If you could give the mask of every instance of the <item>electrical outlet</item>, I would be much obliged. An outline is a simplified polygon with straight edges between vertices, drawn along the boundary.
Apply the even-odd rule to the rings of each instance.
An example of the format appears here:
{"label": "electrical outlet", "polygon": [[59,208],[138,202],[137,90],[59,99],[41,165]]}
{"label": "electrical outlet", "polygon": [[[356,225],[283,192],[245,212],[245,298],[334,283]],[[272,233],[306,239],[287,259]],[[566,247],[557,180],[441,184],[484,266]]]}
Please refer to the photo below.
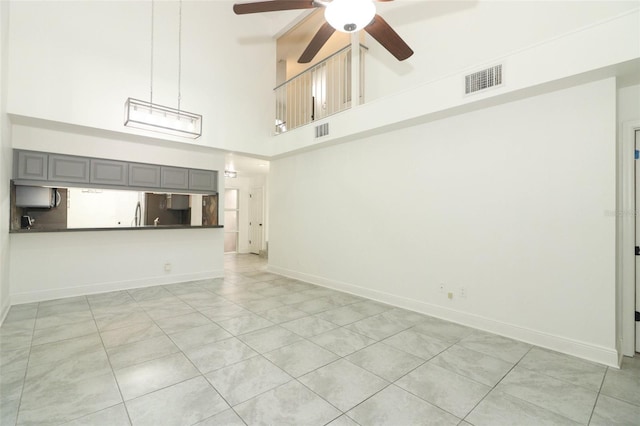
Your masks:
{"label": "electrical outlet", "polygon": [[170,262],[166,262],[164,265],[164,268],[165,272],[171,272],[172,268],[172,264]]}
{"label": "electrical outlet", "polygon": [[454,293],[450,292],[448,294],[448,299],[453,299],[453,294]]}
{"label": "electrical outlet", "polygon": [[467,291],[466,287],[460,287],[459,293],[461,298],[466,298],[467,296]]}

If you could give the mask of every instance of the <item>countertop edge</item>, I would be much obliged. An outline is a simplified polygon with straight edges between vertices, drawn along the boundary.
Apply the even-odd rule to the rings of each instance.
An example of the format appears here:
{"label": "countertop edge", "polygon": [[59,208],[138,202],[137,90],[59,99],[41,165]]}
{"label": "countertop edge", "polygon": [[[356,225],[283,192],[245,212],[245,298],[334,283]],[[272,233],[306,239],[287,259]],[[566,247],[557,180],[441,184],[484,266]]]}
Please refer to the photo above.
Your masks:
{"label": "countertop edge", "polygon": [[91,232],[114,231],[129,231],[152,230],[157,230],[180,229],[186,230],[209,229],[223,228],[223,225],[207,225],[199,226],[169,225],[164,226],[159,226],[124,227],[104,228],[82,228],[60,229],[24,229],[10,230],[9,234],[22,234],[45,233],[74,232]]}

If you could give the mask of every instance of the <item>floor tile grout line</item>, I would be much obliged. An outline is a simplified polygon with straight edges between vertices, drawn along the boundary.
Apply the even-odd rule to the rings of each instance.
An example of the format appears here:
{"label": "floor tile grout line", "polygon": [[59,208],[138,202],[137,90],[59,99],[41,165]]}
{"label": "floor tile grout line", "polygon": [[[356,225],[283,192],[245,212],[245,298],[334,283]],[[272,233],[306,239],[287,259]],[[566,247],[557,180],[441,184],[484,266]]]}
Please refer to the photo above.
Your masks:
{"label": "floor tile grout line", "polygon": [[[229,408],[227,409],[231,409],[242,422],[246,425],[248,424],[246,422],[242,417],[234,408],[224,396],[214,385],[206,376],[205,374],[201,373],[201,375],[203,378],[214,390],[222,399]],[[222,411],[221,412],[214,415],[214,416],[221,413]],[[199,422],[206,420],[207,419],[204,419]],[[240,404],[235,404],[238,405]]]}
{"label": "floor tile grout line", "polygon": [[[474,407],[465,417],[466,418],[468,414],[474,411],[477,407],[490,393],[494,391],[499,384],[511,373],[516,366],[524,368],[521,363],[524,358],[535,346],[529,348],[526,354],[521,357],[511,368],[507,373],[502,376],[502,377],[491,389]],[[208,289],[202,289],[208,292],[217,297],[221,297],[223,299],[227,300],[228,302],[246,309],[253,314],[262,317],[261,314],[263,311],[258,312],[248,309],[239,303],[249,303],[247,302],[241,302],[236,299],[236,301],[231,299],[227,299],[226,297]],[[385,337],[381,339],[375,338],[374,342],[359,349],[355,353],[377,343],[384,343],[385,340],[390,338],[405,331],[412,329],[416,325],[414,324],[407,328],[399,331],[396,333]],[[596,393],[596,399],[593,405],[591,413],[590,422],[594,412],[600,395],[605,395],[602,392],[603,385],[607,375],[609,369],[607,368],[600,384],[599,390]],[[325,310],[319,311],[314,313],[304,312],[306,317],[313,317],[322,313],[337,309],[357,303],[359,302],[357,300],[356,302],[348,303],[347,304],[329,308]],[[179,297],[190,293],[184,293],[180,295],[171,292],[171,291],[167,290],[174,297],[186,304],[192,309],[196,312],[201,313],[200,308],[190,305],[187,301],[182,299],[183,298]],[[460,343],[461,338],[457,341],[430,358],[414,368],[414,370],[422,366],[430,361],[435,357],[448,350],[452,347]],[[271,282],[269,281],[257,281],[253,283],[249,283],[238,285],[239,291],[244,291],[251,292],[250,288],[251,284],[255,284],[263,282]],[[243,335],[251,333],[255,331],[259,331],[261,329],[253,330],[252,331],[240,334],[235,334],[231,333],[233,338],[234,337],[241,341],[245,344],[239,337]],[[567,382],[562,379],[542,373],[540,374],[565,383],[573,385],[573,383]],[[26,376],[29,365],[29,360],[27,363],[27,370],[25,370],[25,378],[23,381],[23,388],[21,392],[20,400],[22,400],[22,395],[24,392],[24,386],[26,383]],[[89,307],[91,311],[93,320],[97,328],[97,323],[95,318],[95,314],[91,305],[89,302]],[[275,297],[279,296],[273,296],[257,294],[262,297],[255,300],[258,301],[268,298]],[[338,359],[331,362],[336,362],[337,360],[344,359],[349,356],[355,352],[349,354],[344,356],[337,354],[334,355],[338,356]],[[322,299],[330,296],[317,296],[308,300],[312,301]],[[526,402],[526,403],[538,406],[538,405],[509,394],[509,396]],[[387,388],[393,384],[395,384],[400,378],[392,382],[376,393],[376,394]],[[101,330],[97,329],[99,335],[100,336],[103,348],[106,352],[106,348],[104,345],[104,341],[102,341]],[[311,336],[307,337],[303,336],[299,336],[303,339],[315,344],[309,339],[316,336]],[[382,313],[377,313],[353,322],[357,322],[380,314]],[[192,361],[186,355],[182,349],[178,347],[178,349],[192,364]],[[335,329],[344,328],[353,323],[342,325],[342,326],[334,323],[338,327]],[[160,328],[166,337],[168,337],[173,342],[170,336],[164,329]],[[33,340],[29,346],[29,359],[30,357],[31,349],[34,347]],[[152,321],[157,327],[158,325],[155,318],[151,318]],[[214,325],[220,326],[218,323],[208,318]],[[258,355],[259,355],[265,358],[262,352],[256,351]],[[34,324],[34,328],[32,331],[32,339],[35,332],[35,322]],[[285,305],[283,306],[291,306],[293,310],[295,304]],[[280,323],[275,323],[272,325],[281,327]],[[478,352],[488,356],[493,357],[492,355],[486,354],[482,352]],[[113,374],[114,370],[113,367],[110,363],[110,366]],[[624,401],[617,398],[614,399],[629,403],[628,401]],[[277,281],[278,279],[277,277],[270,281]],[[394,348],[400,351],[406,352],[399,348]],[[546,411],[550,411],[543,407],[539,407]],[[145,312],[143,307],[138,307],[144,312]],[[166,318],[174,318],[181,315],[174,316]],[[426,317],[430,317],[427,314],[422,314]],[[534,370],[529,370],[535,373],[539,373]],[[361,334],[369,339],[371,337]],[[292,378],[295,380],[299,382],[298,378]],[[82,296],[88,301],[87,296]],[[56,341],[54,342],[47,342],[50,343],[56,343],[60,341]],[[461,376],[474,380],[464,375]],[[73,338],[67,339],[62,339],[62,341],[68,340]],[[340,290],[331,289],[329,290],[336,291]],[[37,319],[37,309],[36,311],[36,321]],[[411,372],[407,372],[403,377]],[[17,419],[18,414],[16,414],[16,423]],[[299,293],[306,290],[300,290]],[[574,385],[574,386],[582,387],[578,385]],[[631,403],[630,404],[635,406],[635,404]],[[323,348],[327,351],[329,349]],[[204,376],[202,373],[199,375]],[[333,352],[330,349],[329,352]],[[165,287],[163,286],[157,286],[160,287]],[[458,373],[453,372],[457,375]],[[401,309],[400,307],[396,309]],[[353,332],[353,330],[348,330]],[[199,370],[196,368],[197,372]],[[369,397],[370,399],[373,395]],[[369,373],[376,374],[371,372]],[[242,275],[241,273],[238,275]],[[387,380],[383,378],[385,381]],[[223,327],[220,328],[224,329]],[[251,347],[250,345],[247,346]],[[224,280],[224,278],[221,279]],[[393,307],[390,308],[393,309]],[[305,302],[300,302],[303,303]],[[328,331],[329,332],[332,330]],[[224,340],[226,339],[221,339]],[[39,345],[34,345],[37,346]],[[472,350],[474,349],[469,349]],[[409,354],[412,355],[414,354]],[[323,367],[318,367],[321,368]],[[308,374],[310,373],[305,373]],[[205,379],[206,381],[206,376]],[[122,398],[122,393],[121,396]],[[125,406],[126,408],[126,403]],[[109,361],[110,362],[110,358]],[[124,402],[124,398],[123,399]]]}
{"label": "floor tile grout line", "polygon": [[606,367],[605,372],[605,373],[602,378],[593,406],[591,412],[588,423],[586,424],[590,424],[593,418],[597,404],[600,398],[602,389],[607,375],[609,371],[609,367]]}
{"label": "floor tile grout line", "polygon": [[[345,412],[326,399],[326,398],[319,394],[314,390],[309,387],[299,380],[299,378],[294,378],[294,380],[307,389],[315,395],[334,408],[341,414],[337,417],[339,417],[345,414]],[[303,376],[307,374],[310,374],[306,372]]]}
{"label": "floor tile grout line", "polygon": [[[302,382],[299,381],[299,378],[310,374],[339,361],[342,360],[346,361],[355,366],[362,369],[388,383],[384,388],[379,391],[374,394],[376,394],[394,383],[378,375],[377,374],[355,364],[347,359],[345,358],[360,350],[364,349],[364,347],[352,353],[345,356],[342,356],[325,348],[322,349],[327,350],[337,356],[338,358],[320,366],[303,374],[299,376],[294,378],[296,380],[328,403],[330,404],[343,413],[343,415],[346,415],[346,411],[344,412],[317,393],[312,389],[307,386]],[[311,341],[308,337],[298,336],[309,343],[322,347]],[[374,339],[371,339],[375,342],[365,347],[368,347],[381,342]],[[364,402],[364,400],[355,405],[356,406]],[[372,395],[364,399],[368,399],[374,395]],[[422,363],[419,365],[423,365],[426,361]],[[350,410],[356,407],[354,405]],[[319,335],[325,333],[319,333]],[[316,335],[309,337],[315,337]],[[329,332],[333,330],[327,331]],[[292,343],[294,344],[298,342]],[[415,367],[418,368],[419,366]]]}
{"label": "floor tile grout line", "polygon": [[[342,414],[341,412],[341,414],[325,423],[323,423],[323,426],[329,426],[330,424],[343,416],[346,416],[346,414]],[[357,422],[356,425],[360,426]]]}
{"label": "floor tile grout line", "polygon": [[99,331],[98,325],[94,314],[92,309],[91,314],[96,327],[97,332],[104,352],[110,367],[114,382],[115,382],[118,389],[119,394],[128,419],[130,424],[133,425],[133,423],[127,406],[124,398],[120,384],[118,380],[106,347],[103,340],[102,335]]}
{"label": "floor tile grout line", "polygon": [[[487,396],[493,392],[497,387],[516,367],[532,349],[534,347],[532,346],[522,355],[518,361],[514,363],[512,367],[508,370],[494,386],[492,386],[490,390],[472,407],[462,419],[464,422],[468,416],[485,400]],[[519,399],[526,402],[530,404],[537,405],[525,400],[518,398]],[[538,407],[548,411],[550,411],[542,407]],[[513,395],[507,394],[513,397]]]}
{"label": "floor tile grout line", "polygon": [[[260,331],[262,329],[258,329],[254,330],[241,334],[234,334],[230,331],[226,329],[219,324],[214,321],[209,319],[209,321],[225,330],[231,334],[231,337],[235,337],[238,338],[243,335],[252,333],[256,331]],[[384,340],[394,336],[395,335],[407,330],[402,330],[400,331],[387,337],[386,337],[382,340],[380,340],[370,339],[374,341],[373,342],[372,344],[365,346],[368,347],[377,343],[383,343],[383,340]],[[152,321],[156,323],[156,324],[167,336],[167,337],[173,341],[173,339],[171,339],[171,334],[168,333],[158,325],[156,321],[152,319]],[[194,313],[188,313],[190,314],[177,315],[179,316],[171,317],[166,317],[169,318],[177,318],[181,316],[190,315]],[[316,344],[307,338],[303,336],[297,335],[301,338],[307,340],[311,343]],[[121,345],[117,345],[119,346],[123,346],[127,344],[129,344],[138,343],[139,341],[134,341],[136,342],[132,342]],[[141,341],[148,340],[155,338],[157,337],[155,336],[153,337],[148,338],[150,339],[145,339],[139,340]],[[229,338],[217,340],[215,343],[225,340],[229,339],[230,337]],[[270,328],[268,327],[276,326],[276,324],[273,324],[273,325],[262,328]],[[343,326],[339,326],[335,329],[342,328],[346,328]],[[235,316],[231,318],[228,319],[238,318],[240,316]],[[313,314],[308,314],[307,317],[313,316]],[[341,357],[339,353],[334,355]],[[358,351],[363,349],[366,347],[358,349]],[[397,349],[401,351],[403,350],[396,348]],[[327,331],[330,332],[334,330],[332,330]],[[312,336],[310,337],[315,337],[316,335]],[[276,350],[280,348],[278,348],[273,349]],[[379,315],[377,314],[376,314],[372,316]],[[364,337],[371,338],[367,336],[366,336]],[[349,354],[350,356],[353,352]],[[325,333],[321,333],[319,334],[323,334]],[[287,346],[289,345],[285,345],[283,346]],[[227,320],[226,318],[225,321]],[[408,354],[411,355],[413,354]]]}
{"label": "floor tile grout line", "polygon": [[[391,337],[394,335],[389,335],[391,336],[388,336],[384,338],[379,340],[377,339],[372,339],[375,340],[375,343],[371,343],[373,344],[381,342],[386,339]],[[441,353],[447,350],[451,347],[458,343],[460,340],[459,338],[459,340],[451,345],[447,348],[440,352]],[[424,362],[415,368],[418,368],[423,365],[427,363],[428,361],[428,360]],[[405,330],[413,328],[413,326],[410,327],[404,330],[402,330],[395,334],[398,334]],[[310,340],[306,337],[302,336],[300,336],[307,340]],[[385,387],[385,388],[389,386],[391,386],[392,383],[396,383],[394,382],[391,383]],[[517,363],[509,370],[510,371],[512,370],[514,366],[518,364]],[[343,359],[346,357],[342,357],[339,359]],[[365,337],[371,338],[370,337],[365,335]],[[314,314],[310,314],[313,315],[318,314],[316,313]],[[504,375],[506,376],[508,373],[508,372]],[[378,314],[373,314],[375,315],[371,315],[374,316]],[[432,360],[435,356],[431,358]],[[307,373],[305,374],[307,374],[311,373],[309,372]],[[395,381],[399,380],[401,379],[398,379]],[[341,327],[344,328],[344,326]],[[363,348],[359,349],[362,350],[362,349]],[[309,336],[312,337],[314,336]],[[335,362],[337,361],[332,361]],[[311,343],[313,343],[312,341]],[[336,355],[338,355],[337,353]],[[322,368],[321,366],[320,368]],[[315,371],[314,369],[313,371]],[[408,372],[407,374],[409,374]],[[438,408],[440,408],[439,406]],[[472,409],[471,411],[473,411]],[[497,387],[497,384],[496,385]],[[495,386],[494,387],[495,389]],[[486,398],[486,395],[485,396]],[[484,400],[484,397],[483,398]],[[457,416],[456,417],[457,419]]]}
{"label": "floor tile grout line", "polygon": [[[370,345],[372,345],[377,343],[381,343],[383,339],[384,340],[402,332],[413,327],[413,324],[406,329],[401,330],[380,340],[375,339],[371,339],[375,341]],[[371,315],[362,319],[361,320],[372,317],[378,315],[379,315],[385,312],[392,310],[393,308],[389,309],[385,310],[387,311],[382,311]],[[314,316],[318,313],[321,313],[319,312],[315,313],[311,313],[305,312],[307,315],[307,317],[310,317]],[[311,343],[314,344],[314,343],[310,341],[307,337],[303,336],[299,336],[303,339],[306,340]],[[335,360],[333,361],[328,363],[322,366],[317,368],[316,370],[325,366],[332,363],[333,362],[337,361]],[[337,359],[343,359],[346,357],[339,356],[341,355],[336,354],[339,358]],[[238,337],[242,335],[235,335],[232,333],[231,333],[233,337]],[[212,322],[221,327],[224,329],[225,328],[221,326],[214,321],[212,321]],[[258,330],[254,330],[243,334],[247,334],[252,332],[255,331],[260,331]],[[358,302],[360,301],[356,301],[352,303],[349,303],[351,304],[360,303]],[[312,300],[316,300],[322,298],[322,297],[314,299],[309,299]],[[338,328],[346,328],[343,326],[338,326]],[[346,304],[339,307],[345,306],[348,306],[349,304]],[[304,374],[308,374],[315,370],[313,370],[311,371]],[[258,354],[264,357],[261,353],[258,352]],[[203,375],[205,374],[209,374],[210,372],[206,373],[202,373]],[[245,361],[243,360],[241,361],[237,362],[239,363]],[[330,308],[332,309],[327,309],[329,310],[336,309],[334,308]],[[383,380],[387,381],[387,380],[381,377]],[[390,381],[388,386],[392,383]],[[370,338],[369,336],[365,336],[365,337]],[[358,350],[361,350],[365,348],[362,348]],[[220,367],[223,368],[228,367],[226,366],[224,367]],[[238,363],[234,363],[233,365],[237,364]],[[376,374],[372,372],[371,372],[369,373]],[[158,325],[157,323],[156,321],[156,325]],[[225,331],[229,331],[229,332],[231,331],[227,330]],[[311,336],[309,337],[313,337],[315,336]],[[216,371],[218,370],[214,370],[212,371]],[[256,314],[257,316],[257,313],[253,313]],[[367,347],[370,346],[369,344]],[[231,303],[236,303],[234,302],[233,302]],[[324,311],[323,311],[321,312],[326,312]],[[168,336],[169,338],[171,337],[169,336]],[[425,363],[420,364],[421,365]],[[294,378],[295,379],[297,380],[298,379]]]}
{"label": "floor tile grout line", "polygon": [[350,420],[354,422],[357,426],[365,426],[367,425],[363,425],[359,422],[358,422],[347,414],[346,413],[342,415],[345,416]]}
{"label": "floor tile grout line", "polygon": [[[337,409],[341,414],[338,418],[346,413],[340,409],[313,390],[300,381],[299,378],[309,374],[325,367],[340,360],[345,358],[338,356],[338,358],[328,362],[301,375],[297,377],[294,377],[281,367],[276,364],[261,353],[258,354],[276,367],[284,372],[288,375],[294,380],[303,386],[333,407]],[[301,340],[306,340],[307,342],[315,345],[315,343],[311,342],[308,338],[297,335],[303,339]],[[291,344],[282,347],[290,346],[300,342],[295,342]],[[276,388],[273,388],[268,391],[263,392],[265,393],[268,392]]]}
{"label": "floor tile grout line", "polygon": [[[177,346],[169,334],[157,324],[156,319],[151,318],[151,320],[173,344],[177,347],[178,351],[176,353],[180,353],[199,374],[195,376],[154,390],[130,399],[129,401],[166,389],[193,379],[198,377],[202,377],[215,391],[220,396],[230,409],[234,409],[223,396],[209,381],[205,376],[205,374],[199,369],[182,349]],[[133,423],[128,412],[127,401],[123,398],[123,403],[126,409],[131,425]],[[174,355],[175,353],[166,355],[161,357],[152,359],[151,361]],[[150,360],[131,365],[123,368],[127,368],[144,363]],[[241,418],[235,410],[234,411],[239,418]],[[215,324],[220,326],[211,320],[210,321]],[[119,384],[116,377],[116,382]],[[115,369],[114,371],[114,377],[115,375]]]}
{"label": "floor tile grout line", "polygon": [[[383,343],[387,340],[400,334],[413,329],[420,321],[412,325],[408,328],[400,330],[383,338],[378,340],[378,339],[348,328],[346,328],[354,323],[352,323],[342,326],[338,326],[341,328],[347,329],[347,330],[368,338],[373,340],[377,343]],[[448,346],[437,354],[438,355],[459,342],[459,340],[454,343]],[[443,343],[444,345],[449,343],[441,340],[425,334],[425,335],[426,336]],[[394,348],[410,355],[417,356],[399,348],[394,347]],[[419,331],[414,331],[420,334],[424,334]],[[376,314],[372,316],[380,315]],[[357,322],[362,320],[358,320]]]}
{"label": "floor tile grout line", "polygon": [[600,392],[598,395],[600,396],[601,395],[607,398],[613,399],[619,402],[625,403],[637,408],[640,408],[640,403],[636,403],[628,401],[628,400],[621,399],[620,397],[612,396],[605,393]]}
{"label": "floor tile grout line", "polygon": [[587,421],[587,425],[591,424],[592,420],[593,420],[593,416],[595,412],[596,407],[601,395],[599,391],[594,401],[593,407],[592,407],[588,422]]}
{"label": "floor tile grout line", "polygon": [[[382,341],[377,341],[374,339],[370,339],[374,341],[373,342],[353,351],[346,355],[342,355],[335,352],[330,349],[323,346],[313,341],[308,338],[309,341],[314,344],[330,352],[341,358],[345,358],[354,354],[355,353],[370,347],[378,343],[382,343]],[[312,336],[310,337],[312,338],[320,336],[324,334],[327,334],[339,329],[343,327],[338,327],[338,328],[331,330],[327,331],[327,332]],[[367,336],[362,336],[365,337]]]}
{"label": "floor tile grout line", "polygon": [[[566,415],[560,414],[547,408],[541,406],[533,402],[529,401],[517,396],[504,392],[508,396],[540,409],[546,412],[553,414],[553,415],[571,421],[569,422],[579,423],[579,422],[568,417]],[[495,390],[495,389],[490,390],[484,398],[466,415],[464,420],[468,422],[465,418],[474,411],[477,407],[489,394]]]}
{"label": "floor tile grout line", "polygon": [[[496,388],[508,375],[511,371],[517,367],[536,373],[536,371],[530,370],[526,368],[519,365],[520,363],[536,346],[532,345],[529,349],[514,365],[501,379],[482,399],[467,415],[464,420],[466,421],[466,417],[474,411],[477,407],[489,394],[493,392]],[[526,400],[518,396],[505,392],[509,396],[539,408],[547,412],[553,413],[553,414],[568,420],[575,422],[578,422],[570,418],[565,415],[541,406],[531,401]],[[568,382],[557,379],[553,377],[542,374],[553,379],[558,380],[570,385],[582,388],[581,386],[578,386]]]}
{"label": "floor tile grout line", "polygon": [[218,413],[212,415],[197,422],[190,425],[188,426],[196,426],[205,422],[229,410],[233,411],[234,413],[240,420],[245,426],[249,426],[248,425],[244,419],[232,408],[234,407],[228,406],[230,407]]}
{"label": "floor tile grout line", "polygon": [[[246,422],[228,401],[222,394],[209,380],[206,376],[206,374],[209,374],[214,371],[218,371],[219,369],[234,365],[247,360],[248,358],[226,366],[211,371],[206,373],[202,372],[193,362],[189,356],[184,352],[184,350],[176,345],[181,354],[183,355],[200,375],[215,391],[223,400],[232,411],[240,418],[243,423],[247,424]],[[234,335],[225,329],[216,322],[207,317],[209,321],[224,330],[232,336],[223,339],[217,340],[212,343],[216,343],[233,338],[235,338],[245,345],[247,344],[243,342]],[[175,344],[175,343],[169,334],[167,333],[156,323],[156,324],[169,339]],[[261,354],[254,350],[257,355],[255,356],[260,356]],[[175,384],[167,386],[167,388],[175,385]],[[231,303],[236,304],[232,300]],[[152,321],[156,322],[152,317]],[[199,312],[198,310],[195,311]],[[207,345],[202,345],[205,346]],[[249,348],[252,349],[254,348]],[[191,379],[186,379],[189,380]],[[205,420],[207,419],[202,419]]]}
{"label": "floor tile grout line", "polygon": [[[393,384],[396,382],[392,382],[386,381],[389,383],[382,388],[373,394],[369,396],[348,410],[343,413],[348,417],[351,418],[347,413],[358,407],[382,392],[386,389],[392,386],[395,386],[399,388],[397,385]],[[424,400],[425,399],[419,398],[423,401],[433,406],[441,409],[442,410],[441,408],[436,406],[436,405]],[[401,388],[400,389],[404,390],[405,389]],[[421,364],[422,365],[425,363]]]}
{"label": "floor tile grout line", "polygon": [[[472,409],[467,414],[461,421],[465,421],[466,417],[476,408],[519,363],[533,347],[526,351],[520,358],[502,377]],[[466,336],[461,338],[430,358],[420,365],[416,367],[399,378],[391,384],[395,384],[404,377],[408,375],[415,370],[428,363],[454,346],[460,343]],[[444,367],[440,367],[451,373],[470,380],[485,386],[487,385],[467,376],[450,370]],[[431,403],[419,396],[404,388],[399,385],[395,385],[426,402]],[[457,417],[455,414],[451,413],[439,406],[432,404],[440,409]],[[473,351],[483,355],[498,359],[490,355],[485,354],[481,352]],[[529,403],[528,401],[524,401]]]}
{"label": "floor tile grout line", "polygon": [[[159,326],[154,318],[151,318],[151,320],[162,332],[177,348],[179,353],[184,357],[199,374],[193,377],[166,386],[136,397],[131,399],[132,400],[176,385],[193,379],[197,377],[202,377],[215,391],[223,400],[229,408],[233,410],[236,415],[246,424],[239,414],[237,413],[224,397],[206,377],[205,375],[210,373],[204,373],[196,366],[188,355],[178,346],[175,343],[169,334],[163,329]],[[221,326],[212,320],[208,319],[211,323],[216,325],[224,330]],[[221,339],[213,343],[215,343],[232,338],[233,336],[225,339]],[[126,402],[123,397],[123,402],[126,408],[127,407]],[[153,359],[156,360],[164,357],[161,357]],[[132,366],[141,364],[133,364]],[[133,423],[130,418],[130,422]],[[132,367],[129,366],[125,368]],[[169,356],[174,354],[170,354]],[[128,414],[128,408],[127,411]]]}
{"label": "floor tile grout line", "polygon": [[[265,354],[260,354],[264,357],[293,378],[293,379],[297,380],[301,377],[316,371],[329,365],[341,359],[340,357],[336,358],[306,372],[297,376],[293,376],[281,367],[276,364],[265,356]],[[302,341],[298,341],[288,345],[278,348],[281,349],[285,347],[295,345],[300,343]],[[279,349],[273,349],[273,351],[266,352],[266,354],[274,352]],[[306,338],[302,338],[302,340],[307,340]],[[312,342],[308,342],[310,343],[316,345]]]}
{"label": "floor tile grout line", "polygon": [[[523,355],[520,358],[512,367],[492,388],[473,409],[469,413],[469,414],[502,382],[511,372],[516,367],[524,369],[535,374],[539,374],[557,381],[591,392],[596,392],[596,403],[601,390],[595,391],[588,388],[551,375],[540,371],[530,369],[521,365],[520,364],[529,353],[536,348],[541,348],[532,344],[528,351]],[[569,419],[564,415],[553,411],[532,402],[511,394],[507,393],[507,395],[520,400],[549,412],[551,412],[557,415]],[[608,367],[607,368],[600,384],[600,389],[602,388]],[[592,411],[592,415],[595,408],[595,402]],[[480,352],[484,355],[490,355]],[[550,352],[556,353],[554,350]],[[578,359],[578,361],[584,361],[579,359]]]}
{"label": "floor tile grout line", "polygon": [[[397,379],[391,383],[393,385],[412,395],[421,400],[461,420],[463,420],[455,414],[436,404],[427,400],[422,397],[396,383],[399,381],[421,367],[427,364],[436,357],[448,350],[451,347],[457,343],[457,342],[444,349],[414,368],[407,372]],[[471,379],[451,371],[447,370],[452,373],[471,380]]]}
{"label": "floor tile grout line", "polygon": [[31,339],[27,356],[27,365],[26,365],[23,377],[21,390],[20,391],[20,395],[18,399],[18,406],[16,410],[15,425],[17,425],[20,414],[20,410],[22,406],[22,399],[24,395],[24,391],[27,383],[27,376],[29,369],[31,351],[33,347],[33,340],[35,333],[35,327],[37,319],[37,313],[40,306],[40,301],[36,308],[36,313],[34,319],[34,323],[31,335]]}
{"label": "floor tile grout line", "polygon": [[[268,362],[291,378],[286,382],[273,387],[251,397],[234,405],[229,404],[227,400],[225,399],[227,403],[241,419],[246,424],[246,422],[234,408],[253,399],[270,392],[277,388],[285,385],[293,381],[295,381],[305,386],[301,383],[293,376],[287,372],[267,358],[263,354],[256,351],[259,355],[246,359],[242,360],[232,364],[226,365],[210,372],[206,374],[221,370],[228,367],[239,364],[253,358],[260,357]],[[205,375],[205,378],[218,393],[222,396],[222,395],[209,380]],[[316,393],[311,390],[314,394]],[[318,395],[321,399],[320,395]]]}
{"label": "floor tile grout line", "polygon": [[[596,393],[600,393],[600,390],[595,390],[582,385],[579,385],[562,378],[556,377],[541,371],[531,369],[524,366],[518,365],[519,368],[537,374],[563,383],[567,385],[574,386],[583,390]],[[604,374],[602,381],[607,374]],[[599,388],[601,388],[602,382]]]}
{"label": "floor tile grout line", "polygon": [[[115,404],[87,414],[83,414],[82,416],[70,419],[58,424],[59,426],[63,426],[70,422],[72,422],[83,419],[84,418],[101,412],[115,407],[122,404],[125,409],[125,413],[126,412],[126,408],[123,401],[119,403]],[[128,412],[127,415],[128,417]]]}
{"label": "floor tile grout line", "polygon": [[[145,362],[154,361],[163,358],[171,356],[179,352],[183,355],[196,371],[202,375],[200,371],[184,353],[173,341],[168,333],[167,333],[157,324],[156,319],[149,316],[151,321],[162,333],[166,337],[178,348],[178,352],[144,361],[139,363],[120,368],[119,370],[132,367],[141,364]],[[194,378],[198,376],[194,376],[194,377],[163,387],[131,399],[132,400],[137,398],[169,387],[186,381]],[[115,373],[115,369],[111,366],[115,378],[118,385],[120,391],[120,384]],[[128,409],[125,399],[121,392],[122,399],[128,414]],[[144,339],[128,343],[137,343],[141,341],[150,340],[148,339]],[[139,306],[140,309],[146,312],[143,306]],[[109,359],[110,364],[111,362],[110,358],[107,351],[107,356]],[[164,288],[164,286],[152,286],[155,287],[160,287]],[[122,346],[123,345],[118,345],[114,347]],[[106,345],[105,347],[105,353],[106,351]],[[148,286],[144,288],[149,288]],[[129,295],[133,298],[131,294]],[[102,336],[100,335],[100,336],[102,340]],[[132,423],[130,418],[130,422]]]}

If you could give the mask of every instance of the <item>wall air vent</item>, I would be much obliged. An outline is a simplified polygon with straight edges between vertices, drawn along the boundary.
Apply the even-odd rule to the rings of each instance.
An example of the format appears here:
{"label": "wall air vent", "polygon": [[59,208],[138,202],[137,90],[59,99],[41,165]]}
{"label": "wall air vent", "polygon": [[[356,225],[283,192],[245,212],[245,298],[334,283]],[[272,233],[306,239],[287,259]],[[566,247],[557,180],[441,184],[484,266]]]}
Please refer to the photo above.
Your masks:
{"label": "wall air vent", "polygon": [[324,123],[315,127],[315,138],[318,138],[329,135],[329,125],[328,123]]}
{"label": "wall air vent", "polygon": [[501,64],[465,76],[465,94],[470,94],[493,87],[501,85],[503,81],[502,74],[502,66]]}

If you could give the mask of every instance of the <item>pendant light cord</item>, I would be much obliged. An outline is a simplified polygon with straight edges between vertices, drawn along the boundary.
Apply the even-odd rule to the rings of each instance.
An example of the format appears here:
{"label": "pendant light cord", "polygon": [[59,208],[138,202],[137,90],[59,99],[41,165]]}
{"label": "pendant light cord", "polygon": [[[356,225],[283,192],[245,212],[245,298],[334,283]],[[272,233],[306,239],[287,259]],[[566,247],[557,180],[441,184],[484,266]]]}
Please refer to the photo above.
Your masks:
{"label": "pendant light cord", "polygon": [[178,46],[178,111],[180,111],[181,95],[181,56],[182,34],[182,0],[179,0],[179,11]]}
{"label": "pendant light cord", "polygon": [[[179,14],[178,37],[178,111],[180,110],[181,98],[181,61],[182,31],[182,0],[179,0]],[[151,42],[150,73],[150,103],[153,103],[153,74],[154,52],[154,0],[151,0]]]}
{"label": "pendant light cord", "polygon": [[151,48],[150,50],[151,54],[150,59],[150,103],[153,104],[153,73],[154,51],[154,0],[151,0]]}

